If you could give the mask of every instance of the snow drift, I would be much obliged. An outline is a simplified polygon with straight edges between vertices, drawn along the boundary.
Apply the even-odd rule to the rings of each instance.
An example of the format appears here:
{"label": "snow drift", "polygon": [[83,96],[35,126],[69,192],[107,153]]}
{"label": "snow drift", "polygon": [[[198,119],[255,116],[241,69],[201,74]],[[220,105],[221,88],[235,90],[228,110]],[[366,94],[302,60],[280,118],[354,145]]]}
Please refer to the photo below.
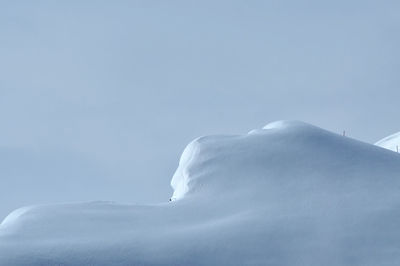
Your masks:
{"label": "snow drift", "polygon": [[338,135],[301,122],[280,121],[242,135],[200,137],[190,143],[184,151],[177,170],[171,182],[174,191],[172,201],[154,205],[125,205],[108,202],[98,202],[27,207],[14,211],[0,225],[0,265],[278,265],[400,265],[400,232],[397,227],[400,221],[400,155],[381,148]]}
{"label": "snow drift", "polygon": [[400,152],[400,132],[397,133],[384,138],[381,140],[375,143],[375,145],[397,152],[399,150]]}

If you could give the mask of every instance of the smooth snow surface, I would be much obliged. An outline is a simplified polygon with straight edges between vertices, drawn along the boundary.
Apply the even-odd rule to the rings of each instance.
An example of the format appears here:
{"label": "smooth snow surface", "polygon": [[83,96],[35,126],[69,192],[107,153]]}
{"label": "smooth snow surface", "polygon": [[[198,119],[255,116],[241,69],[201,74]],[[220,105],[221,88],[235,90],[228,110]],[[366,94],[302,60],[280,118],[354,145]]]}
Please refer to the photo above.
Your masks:
{"label": "smooth snow surface", "polygon": [[303,265],[311,266],[348,265],[400,265],[400,155],[375,146],[344,137],[301,122],[280,121],[243,135],[201,137],[190,143],[184,151],[177,170],[171,182],[174,189],[173,201],[155,205],[125,205],[108,202],[97,202],[77,204],[62,204],[28,207],[12,212],[0,226],[0,265],[265,265],[284,266]]}
{"label": "smooth snow surface", "polygon": [[375,143],[375,145],[391,150],[396,152],[399,150],[400,152],[400,132],[397,133],[392,135],[391,135]]}

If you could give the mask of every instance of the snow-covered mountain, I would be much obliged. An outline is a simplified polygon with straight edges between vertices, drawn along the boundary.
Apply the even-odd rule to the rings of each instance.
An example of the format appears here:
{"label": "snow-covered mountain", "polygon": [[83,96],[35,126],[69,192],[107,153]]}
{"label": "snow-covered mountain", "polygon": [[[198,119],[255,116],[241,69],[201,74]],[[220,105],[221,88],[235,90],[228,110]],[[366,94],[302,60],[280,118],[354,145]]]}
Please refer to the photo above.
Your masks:
{"label": "snow-covered mountain", "polygon": [[375,143],[375,145],[391,150],[396,152],[400,152],[400,132],[394,134],[384,138]]}
{"label": "snow-covered mountain", "polygon": [[201,137],[190,143],[184,151],[177,170],[171,182],[174,191],[172,201],[153,205],[126,205],[109,202],[99,202],[25,207],[11,213],[0,226],[0,265],[275,265],[326,265],[400,265],[400,233],[398,226],[400,219],[400,155],[378,147],[332,133],[311,125],[300,122],[280,121],[244,135],[212,136]]}

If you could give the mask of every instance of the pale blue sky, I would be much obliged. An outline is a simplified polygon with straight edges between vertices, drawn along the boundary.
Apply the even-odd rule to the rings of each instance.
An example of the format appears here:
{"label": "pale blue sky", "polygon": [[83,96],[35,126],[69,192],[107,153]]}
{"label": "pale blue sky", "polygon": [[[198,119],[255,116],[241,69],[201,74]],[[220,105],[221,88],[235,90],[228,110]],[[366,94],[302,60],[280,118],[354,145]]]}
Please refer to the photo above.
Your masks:
{"label": "pale blue sky", "polygon": [[114,200],[129,203],[166,201],[172,192],[169,183],[182,150],[190,140],[200,135],[222,133],[243,133],[272,121],[284,119],[299,119],[340,133],[345,128],[350,136],[370,142],[400,130],[398,111],[400,99],[400,1],[57,1],[0,1],[0,219],[13,209],[24,205],[67,201]]}

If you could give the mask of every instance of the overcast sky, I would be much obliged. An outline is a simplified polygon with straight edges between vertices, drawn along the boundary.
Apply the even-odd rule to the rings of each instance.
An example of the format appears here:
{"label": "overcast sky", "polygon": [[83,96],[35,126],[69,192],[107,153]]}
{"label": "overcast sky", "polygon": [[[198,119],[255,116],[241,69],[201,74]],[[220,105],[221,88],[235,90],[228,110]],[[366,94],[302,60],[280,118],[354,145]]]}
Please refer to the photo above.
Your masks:
{"label": "overcast sky", "polygon": [[373,142],[400,129],[399,115],[400,89],[400,1],[297,1],[147,1],[0,1],[0,219],[16,208],[30,204],[96,200],[110,200],[128,203],[151,203],[168,200],[172,192],[169,183],[185,145],[196,136],[221,133],[228,134],[244,133],[275,120],[288,119],[302,120],[339,133],[345,130],[349,136],[368,142]]}

